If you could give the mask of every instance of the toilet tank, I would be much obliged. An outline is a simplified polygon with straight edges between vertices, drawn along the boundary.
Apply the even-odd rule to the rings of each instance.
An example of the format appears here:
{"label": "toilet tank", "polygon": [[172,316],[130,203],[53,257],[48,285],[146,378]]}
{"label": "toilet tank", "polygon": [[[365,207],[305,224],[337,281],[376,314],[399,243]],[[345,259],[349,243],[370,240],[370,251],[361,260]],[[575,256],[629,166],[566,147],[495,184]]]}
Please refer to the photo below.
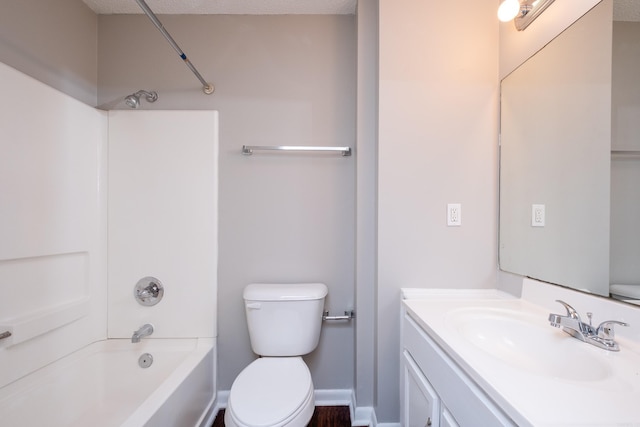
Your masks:
{"label": "toilet tank", "polygon": [[316,348],[319,340],[325,296],[328,292],[326,285],[319,283],[306,283],[302,284],[250,284],[245,289],[243,295],[252,350],[257,354],[263,356],[300,356],[311,352]]}

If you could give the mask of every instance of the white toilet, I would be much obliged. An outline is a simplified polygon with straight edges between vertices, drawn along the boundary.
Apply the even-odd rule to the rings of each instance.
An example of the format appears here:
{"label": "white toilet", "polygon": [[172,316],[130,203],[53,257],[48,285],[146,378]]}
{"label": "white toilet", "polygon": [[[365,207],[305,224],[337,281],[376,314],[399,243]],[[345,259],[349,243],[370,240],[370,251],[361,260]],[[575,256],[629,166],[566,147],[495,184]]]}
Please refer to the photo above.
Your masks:
{"label": "white toilet", "polygon": [[325,298],[328,291],[326,285],[318,283],[302,284],[251,284],[246,287],[243,295],[252,350],[260,356],[240,373],[231,387],[224,419],[225,427],[305,427],[311,419],[315,408],[314,389],[310,373],[301,356],[311,352],[316,348],[319,340]]}

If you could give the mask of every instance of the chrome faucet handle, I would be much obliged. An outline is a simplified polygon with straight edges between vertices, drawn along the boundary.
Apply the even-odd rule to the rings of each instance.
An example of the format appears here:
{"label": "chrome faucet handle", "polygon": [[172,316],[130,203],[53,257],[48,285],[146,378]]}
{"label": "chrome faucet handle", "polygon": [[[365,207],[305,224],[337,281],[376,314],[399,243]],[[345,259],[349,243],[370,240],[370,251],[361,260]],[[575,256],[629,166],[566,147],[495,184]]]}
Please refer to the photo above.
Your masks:
{"label": "chrome faucet handle", "polygon": [[609,340],[613,341],[615,337],[614,326],[616,324],[623,326],[629,326],[629,323],[613,320],[609,320],[601,323],[598,327],[596,332],[598,337],[604,340]]}
{"label": "chrome faucet handle", "polygon": [[142,290],[142,291],[138,294],[144,298],[157,298],[160,292],[160,288],[157,283],[153,282],[152,282]]}
{"label": "chrome faucet handle", "polygon": [[159,279],[149,276],[141,279],[137,282],[134,288],[134,297],[138,303],[144,306],[152,306],[158,303],[163,298],[164,288]]}
{"label": "chrome faucet handle", "polygon": [[573,319],[575,319],[579,321],[581,320],[579,315],[578,313],[572,306],[565,302],[561,300],[556,300],[556,301],[564,306],[567,312],[567,315]]}

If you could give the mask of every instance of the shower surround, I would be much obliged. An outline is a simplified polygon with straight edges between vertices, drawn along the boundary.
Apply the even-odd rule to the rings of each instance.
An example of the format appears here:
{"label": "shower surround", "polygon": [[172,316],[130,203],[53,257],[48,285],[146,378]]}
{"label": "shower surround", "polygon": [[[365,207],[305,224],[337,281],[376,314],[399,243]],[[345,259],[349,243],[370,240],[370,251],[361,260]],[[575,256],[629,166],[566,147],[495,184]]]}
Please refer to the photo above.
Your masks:
{"label": "shower surround", "polygon": [[[0,88],[8,101],[0,109],[0,148],[4,154],[0,159],[0,292],[0,327],[6,338],[0,340],[0,365],[12,368],[0,370],[0,391],[28,379],[37,370],[85,348],[92,343],[115,337],[130,339],[132,332],[145,323],[154,323],[155,334],[142,340],[159,342],[158,338],[197,338],[211,341],[206,374],[211,402],[215,397],[214,359],[216,334],[217,198],[217,113],[213,111],[126,111],[110,114],[94,109],[7,66],[0,63]],[[132,293],[137,280],[145,276],[157,276],[166,287],[163,301],[152,308],[137,304]]]}

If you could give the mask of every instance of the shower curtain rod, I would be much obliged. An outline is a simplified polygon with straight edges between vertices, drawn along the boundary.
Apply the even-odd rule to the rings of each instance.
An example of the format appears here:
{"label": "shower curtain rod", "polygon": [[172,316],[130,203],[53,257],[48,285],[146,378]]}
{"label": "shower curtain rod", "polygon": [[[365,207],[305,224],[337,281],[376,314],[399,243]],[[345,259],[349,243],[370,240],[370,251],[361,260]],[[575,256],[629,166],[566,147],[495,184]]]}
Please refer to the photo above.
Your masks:
{"label": "shower curtain rod", "polygon": [[206,82],[202,76],[193,65],[168,32],[167,32],[162,24],[157,17],[149,7],[144,0],[135,0],[140,7],[177,53],[202,84],[204,93],[207,94],[212,94],[214,91],[214,86],[210,83]]}

